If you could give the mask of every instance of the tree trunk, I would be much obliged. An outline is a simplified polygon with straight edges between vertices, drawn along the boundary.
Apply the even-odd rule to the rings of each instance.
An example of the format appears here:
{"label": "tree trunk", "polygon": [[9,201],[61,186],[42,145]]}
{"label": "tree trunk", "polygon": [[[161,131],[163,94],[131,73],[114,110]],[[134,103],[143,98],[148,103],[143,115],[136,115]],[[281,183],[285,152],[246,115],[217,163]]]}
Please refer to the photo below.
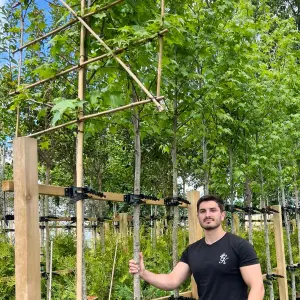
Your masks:
{"label": "tree trunk", "polygon": [[[229,169],[230,187],[230,204],[233,205],[234,205],[234,195],[233,178],[233,156],[232,143],[229,147]],[[235,225],[233,221],[233,214],[231,211],[231,231],[234,235],[235,231]]]}
{"label": "tree trunk", "polygon": [[[178,175],[177,162],[177,134],[176,136],[177,128],[177,98],[175,97],[173,104],[174,111],[173,124],[173,134],[172,149],[171,153],[172,157],[172,163],[173,185],[173,196],[174,198],[178,196],[178,190],[177,179]],[[178,247],[178,235],[179,213],[179,208],[180,207],[176,206],[173,209],[173,218],[172,241],[172,254],[173,268],[177,265]],[[179,297],[179,292],[177,288],[175,291],[174,289],[174,298]]]}
{"label": "tree trunk", "polygon": [[[252,194],[250,186],[250,181],[248,176],[246,176],[245,183],[245,191],[244,202],[246,207],[252,207]],[[248,214],[248,238],[249,242],[253,245],[253,230],[252,215],[250,211]]]}
{"label": "tree trunk", "polygon": [[[100,222],[99,227],[100,232],[100,236],[101,252],[104,253],[105,251],[105,235],[104,226],[104,222]],[[100,218],[101,219],[104,217],[105,203],[104,201],[100,201],[98,204],[98,215]],[[102,170],[100,170],[98,174],[98,187],[99,191],[102,191],[102,178],[103,178],[102,174]]]}
{"label": "tree trunk", "polygon": [[[134,129],[134,143],[135,149],[134,147],[135,157],[135,166],[134,187],[134,194],[140,195],[140,187],[141,165],[141,152],[140,129],[140,113],[137,107],[134,112],[132,117]],[[134,260],[139,262],[140,244],[140,238],[139,234],[140,224],[140,204],[134,205],[133,218],[133,244]],[[134,274],[134,300],[140,300],[141,298],[140,283],[140,279],[139,274]],[[133,87],[133,94],[132,101],[137,102],[138,100]]]}
{"label": "tree trunk", "polygon": [[207,142],[205,122],[204,117],[203,119],[204,133],[202,139],[203,157],[204,175],[204,194],[207,195],[209,194],[209,175],[207,163]]}
{"label": "tree trunk", "polygon": [[[293,258],[291,245],[290,228],[289,216],[285,208],[286,206],[285,191],[284,184],[282,176],[282,168],[281,161],[279,161],[279,178],[281,193],[281,202],[283,207],[283,211],[284,223],[285,224],[287,241],[289,258],[289,264],[293,266]],[[292,292],[292,300],[296,300],[296,290],[295,273],[291,272]]]}

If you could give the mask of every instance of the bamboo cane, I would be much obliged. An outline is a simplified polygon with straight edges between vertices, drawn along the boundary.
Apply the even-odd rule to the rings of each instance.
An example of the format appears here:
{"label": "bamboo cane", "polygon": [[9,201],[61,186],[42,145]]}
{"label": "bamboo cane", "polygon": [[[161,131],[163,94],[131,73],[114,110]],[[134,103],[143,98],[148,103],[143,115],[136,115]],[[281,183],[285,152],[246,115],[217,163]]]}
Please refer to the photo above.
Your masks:
{"label": "bamboo cane", "polygon": [[[127,50],[130,46],[129,44],[128,46],[114,50],[112,53],[106,53],[102,55],[95,57],[78,64],[78,65],[72,67],[62,71],[48,78],[40,80],[34,83],[25,86],[20,89],[18,89],[15,91],[9,93],[9,96],[12,96],[21,92],[27,89],[29,89],[55,79],[59,77],[67,74],[73,71],[76,71],[89,64],[92,63],[102,60],[111,56],[114,54],[118,54],[122,53]],[[158,34],[158,36],[164,35],[164,34],[169,30],[165,29],[155,34],[154,34],[147,38],[144,38],[132,44],[133,45],[137,45],[149,42],[156,38]]]}
{"label": "bamboo cane", "polygon": [[[55,126],[32,134],[27,135],[27,137],[32,137],[36,136],[53,131],[64,127],[69,126],[78,122],[106,115],[121,111],[140,105],[146,104],[151,102],[153,100],[149,99],[148,99],[133,103],[116,108],[101,112],[88,115],[81,117],[77,120],[73,120],[60,125]],[[159,101],[165,98],[162,96],[157,98],[158,102]],[[11,142],[13,141],[9,141],[7,142]]]}
{"label": "bamboo cane", "polygon": [[48,300],[51,300],[51,296],[52,284],[52,265],[53,249],[53,241],[51,241],[50,248],[50,262],[49,277],[49,285],[48,296]]}
{"label": "bamboo cane", "polygon": [[116,258],[118,245],[118,232],[117,234],[116,243],[114,257],[112,272],[111,279],[109,294],[109,300],[111,299],[112,288],[114,275],[115,266],[116,262]]}
{"label": "bamboo cane", "polygon": [[113,52],[111,48],[99,37],[85,21],[80,17],[77,14],[67,3],[62,0],[58,0],[80,21],[80,22],[98,41],[105,49],[111,53],[114,58],[123,68],[129,75],[139,86],[145,93],[154,103],[160,112],[161,111],[163,110],[163,107],[157,102],[155,98],[142,83],[130,69],[120,58],[113,54]]}
{"label": "bamboo cane", "polygon": [[[76,300],[86,300],[84,265],[84,204],[82,200],[76,202],[76,213],[77,221],[76,225],[77,227],[76,231],[77,235],[77,269]],[[76,186],[80,187],[83,186],[83,149],[84,127],[84,123],[81,119],[78,123],[77,141],[76,148],[77,148],[76,155]],[[78,75],[78,98],[83,102],[85,97],[86,79],[86,72],[85,68],[81,68]],[[86,29],[82,24],[80,35],[80,63],[83,63],[85,61],[86,53],[85,45],[86,33]],[[85,0],[81,0],[81,14],[84,14],[85,6]],[[80,108],[78,115],[78,119],[83,118],[83,108]]]}
{"label": "bamboo cane", "polygon": [[[64,25],[55,29],[52,31],[36,39],[25,44],[12,52],[12,54],[13,54],[38,42],[61,31],[74,24],[78,22],[78,20],[76,19],[70,21]],[[124,1],[125,0],[118,0],[116,1],[111,3],[107,5],[92,12],[86,14],[81,17],[84,19],[102,11],[106,10]]]}
{"label": "bamboo cane", "polygon": [[[162,69],[163,48],[163,37],[161,34],[159,37],[159,50],[158,61],[157,80],[157,90],[156,95],[159,96],[160,96],[161,85]],[[161,0],[161,28],[164,24],[164,0]]]}

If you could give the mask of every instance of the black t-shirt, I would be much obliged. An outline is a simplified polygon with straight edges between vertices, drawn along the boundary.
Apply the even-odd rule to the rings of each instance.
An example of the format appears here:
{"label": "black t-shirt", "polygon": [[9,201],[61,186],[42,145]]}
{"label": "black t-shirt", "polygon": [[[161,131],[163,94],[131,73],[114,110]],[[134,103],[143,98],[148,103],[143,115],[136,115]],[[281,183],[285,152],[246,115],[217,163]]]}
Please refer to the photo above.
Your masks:
{"label": "black t-shirt", "polygon": [[252,245],[247,241],[237,236],[227,232],[220,240],[210,245],[207,245],[204,238],[188,246],[182,255],[180,261],[188,264],[193,275],[197,285],[199,298],[202,300],[247,300],[247,286],[244,282],[239,268],[242,267],[257,264],[259,263],[257,256]]}

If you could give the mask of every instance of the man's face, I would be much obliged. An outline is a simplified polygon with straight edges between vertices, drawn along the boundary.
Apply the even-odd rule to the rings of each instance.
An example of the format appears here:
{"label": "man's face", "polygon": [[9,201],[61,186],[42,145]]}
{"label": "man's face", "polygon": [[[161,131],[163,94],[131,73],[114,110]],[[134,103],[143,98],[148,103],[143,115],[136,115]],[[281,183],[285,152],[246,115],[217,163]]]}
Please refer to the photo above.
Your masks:
{"label": "man's face", "polygon": [[212,230],[219,227],[224,219],[225,217],[225,212],[221,212],[221,211],[218,205],[215,201],[205,201],[200,204],[198,213],[198,217],[201,227],[206,230]]}

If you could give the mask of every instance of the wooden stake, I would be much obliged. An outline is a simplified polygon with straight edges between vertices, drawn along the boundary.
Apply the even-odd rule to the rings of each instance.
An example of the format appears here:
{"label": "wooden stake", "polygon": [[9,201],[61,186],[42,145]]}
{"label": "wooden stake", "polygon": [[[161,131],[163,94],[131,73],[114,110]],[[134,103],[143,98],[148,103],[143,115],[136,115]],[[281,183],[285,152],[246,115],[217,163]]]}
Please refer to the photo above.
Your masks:
{"label": "wooden stake", "polygon": [[277,281],[278,279],[279,292],[280,300],[288,300],[288,287],[287,283],[286,264],[285,256],[284,243],[283,231],[282,222],[281,206],[280,205],[276,205],[271,208],[275,210],[279,212],[278,213],[274,213],[273,218],[274,227],[275,241],[276,254],[277,266],[278,274],[279,274],[285,277],[283,278],[278,278]]}
{"label": "wooden stake", "polygon": [[[187,198],[190,203],[191,203],[188,207],[188,212],[189,232],[189,244],[191,244],[199,240],[203,237],[203,229],[200,227],[199,222],[197,216],[197,201],[199,200],[200,196],[200,192],[198,191],[190,191],[188,192],[187,193]],[[198,299],[197,286],[195,281],[193,277],[192,278],[192,297],[196,299]]]}
{"label": "wooden stake", "polygon": [[127,237],[128,229],[128,224],[127,213],[121,213],[119,214],[120,218],[120,232],[121,238],[125,241]]}
{"label": "wooden stake", "polygon": [[41,300],[41,295],[40,259],[40,253],[39,220],[38,191],[37,153],[37,144],[36,140],[23,137],[15,139],[13,143],[13,165],[15,196],[15,261],[16,295],[16,300]]}
{"label": "wooden stake", "polygon": [[126,65],[120,58],[115,55],[114,55],[112,50],[92,29],[82,18],[78,16],[74,10],[67,4],[62,0],[58,0],[80,21],[80,22],[98,41],[105,49],[111,53],[114,58],[123,68],[129,75],[139,86],[145,93],[154,103],[160,112],[164,108],[159,104],[155,98],[148,90],[140,81],[132,71]]}

